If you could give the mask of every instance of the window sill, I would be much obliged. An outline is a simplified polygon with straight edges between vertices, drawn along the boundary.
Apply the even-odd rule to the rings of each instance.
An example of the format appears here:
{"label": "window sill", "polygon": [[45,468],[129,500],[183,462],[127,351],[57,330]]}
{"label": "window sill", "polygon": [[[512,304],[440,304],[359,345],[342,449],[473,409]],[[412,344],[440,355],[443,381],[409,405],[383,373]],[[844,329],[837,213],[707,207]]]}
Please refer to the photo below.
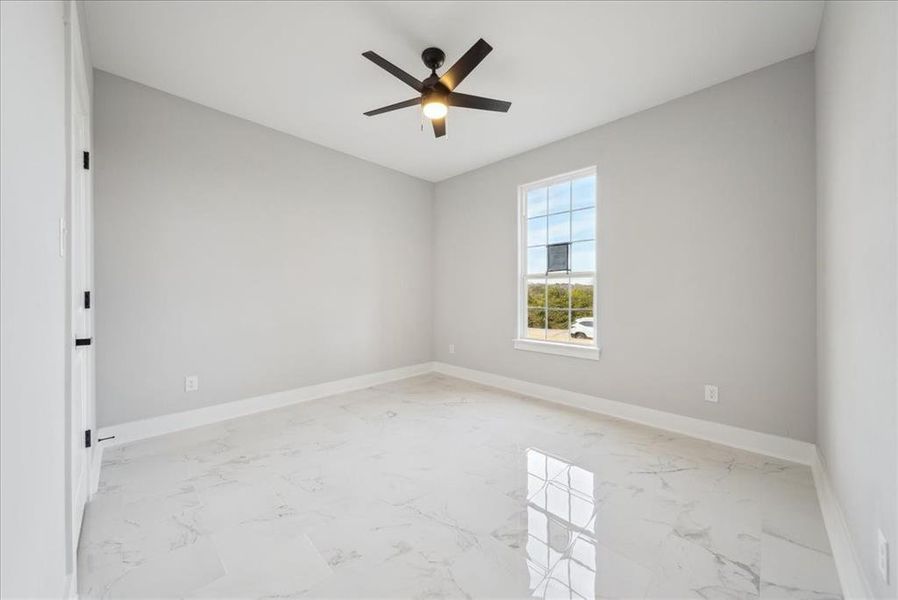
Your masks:
{"label": "window sill", "polygon": [[513,342],[515,350],[521,350],[551,354],[576,358],[592,360],[598,360],[600,356],[600,349],[597,347],[581,346],[577,345],[553,342],[522,339],[514,339]]}

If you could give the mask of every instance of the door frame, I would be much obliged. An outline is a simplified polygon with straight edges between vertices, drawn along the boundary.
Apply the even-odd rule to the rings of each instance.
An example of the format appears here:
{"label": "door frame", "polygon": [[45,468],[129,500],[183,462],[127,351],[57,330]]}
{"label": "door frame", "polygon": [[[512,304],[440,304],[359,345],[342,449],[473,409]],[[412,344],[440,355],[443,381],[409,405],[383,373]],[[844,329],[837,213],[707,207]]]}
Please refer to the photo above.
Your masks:
{"label": "door frame", "polygon": [[[75,0],[68,0],[65,5],[66,57],[67,173],[65,229],[67,234],[64,246],[66,255],[66,295],[65,302],[67,335],[65,341],[66,381],[65,409],[66,413],[65,465],[66,495],[65,503],[66,541],[66,564],[70,579],[70,591],[77,591],[77,552],[84,507],[76,505],[76,494],[83,496],[85,503],[89,501],[95,490],[99,465],[94,463],[98,455],[95,438],[89,448],[84,448],[84,432],[73,432],[77,420],[83,422],[84,428],[95,432],[95,358],[93,345],[76,350],[85,353],[86,369],[86,392],[83,399],[83,418],[75,414],[75,397],[73,393],[73,373],[76,366],[72,358],[76,336],[85,334],[77,330],[72,308],[74,296],[88,290],[93,291],[94,237],[93,227],[92,132],[92,101],[89,81],[92,76],[85,55],[79,11]],[[74,267],[76,258],[72,232],[75,225],[75,187],[82,184],[83,177],[83,227],[85,275],[84,290],[75,290]],[[76,457],[84,464],[80,482],[75,480]],[[85,170],[81,159],[84,151],[91,152],[89,168]],[[84,133],[83,141],[78,139],[79,119]],[[93,319],[89,318],[89,327],[93,329]],[[80,457],[74,455],[79,449],[82,453]],[[95,310],[92,297],[91,314]]]}

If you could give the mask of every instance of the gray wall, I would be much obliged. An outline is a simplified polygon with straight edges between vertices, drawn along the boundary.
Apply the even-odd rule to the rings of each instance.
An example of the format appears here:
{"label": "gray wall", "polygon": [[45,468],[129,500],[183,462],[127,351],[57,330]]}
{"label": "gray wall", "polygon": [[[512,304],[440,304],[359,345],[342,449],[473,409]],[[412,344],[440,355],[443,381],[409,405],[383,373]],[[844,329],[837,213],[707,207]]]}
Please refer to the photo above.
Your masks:
{"label": "gray wall", "polygon": [[[432,185],[410,177],[192,103],[103,72],[95,71],[95,168],[97,397],[98,425],[105,426],[426,361],[431,353],[431,255]],[[184,376],[199,375],[200,391],[184,392]]]}
{"label": "gray wall", "polygon": [[[816,55],[818,164],[817,169],[819,253],[819,376],[818,443],[867,577],[877,598],[898,596],[898,521],[896,407],[898,403],[896,339],[898,300],[896,293],[896,195],[896,160],[896,70],[898,15],[895,3],[843,2],[826,4]],[[882,583],[876,565],[876,530],[880,528],[890,541],[892,584]]]}
{"label": "gray wall", "polygon": [[66,56],[63,2],[0,2],[0,225],[0,439],[0,595],[4,598],[39,597],[63,598],[66,579],[66,431],[65,354],[69,347],[66,328],[66,259],[59,255],[59,220],[66,215]]}
{"label": "gray wall", "polygon": [[[813,58],[809,53],[575,136],[437,184],[435,194],[435,292],[434,356],[437,360],[597,396],[808,441],[815,437],[815,243]],[[517,185],[590,165],[597,165],[599,194],[599,331],[602,357],[593,361],[514,350],[511,343],[516,331],[516,193]],[[719,385],[719,405],[703,401],[704,383]],[[448,354],[448,344],[455,344],[456,354]]]}

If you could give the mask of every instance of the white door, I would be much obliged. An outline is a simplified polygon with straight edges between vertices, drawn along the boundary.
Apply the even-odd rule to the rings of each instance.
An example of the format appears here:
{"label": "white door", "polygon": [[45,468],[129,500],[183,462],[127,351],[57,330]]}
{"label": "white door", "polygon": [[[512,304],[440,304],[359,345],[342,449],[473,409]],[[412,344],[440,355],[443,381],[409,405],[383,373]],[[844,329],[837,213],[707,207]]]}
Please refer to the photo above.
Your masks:
{"label": "white door", "polygon": [[81,79],[77,70],[73,70],[71,142],[72,153],[70,205],[70,295],[71,330],[74,338],[71,342],[70,380],[71,416],[71,523],[72,557],[76,553],[84,509],[90,492],[91,451],[86,445],[85,432],[92,428],[93,344],[92,310],[88,305],[88,293],[91,289],[92,269],[91,192],[89,164],[85,163],[85,152],[89,151],[89,137],[86,84]]}

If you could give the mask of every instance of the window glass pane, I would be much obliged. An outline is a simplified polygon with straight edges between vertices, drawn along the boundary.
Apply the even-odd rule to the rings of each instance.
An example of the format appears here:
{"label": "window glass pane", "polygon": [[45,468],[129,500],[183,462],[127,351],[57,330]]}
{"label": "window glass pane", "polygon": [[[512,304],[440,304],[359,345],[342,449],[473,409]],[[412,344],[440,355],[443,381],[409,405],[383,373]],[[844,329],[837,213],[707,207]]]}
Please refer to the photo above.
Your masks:
{"label": "window glass pane", "polygon": [[527,217],[534,217],[544,215],[547,213],[547,188],[543,187],[538,189],[530,190],[527,194]]}
{"label": "window glass pane", "polygon": [[549,309],[547,319],[547,330],[546,340],[565,343],[570,341],[570,335],[569,331],[570,321],[570,311],[566,309]]}
{"label": "window glass pane", "polygon": [[573,211],[571,214],[572,226],[571,238],[573,241],[582,240],[591,240],[595,239],[595,208]]}
{"label": "window glass pane", "polygon": [[567,309],[569,306],[569,283],[567,279],[559,281],[550,278],[548,286],[548,306],[551,308],[562,308]]}
{"label": "window glass pane", "polygon": [[526,336],[529,339],[545,340],[545,334],[546,316],[545,309],[528,309],[528,324]]}
{"label": "window glass pane", "polygon": [[572,244],[571,251],[571,271],[595,271],[595,241],[589,241],[587,242],[577,242]]}
{"label": "window glass pane", "polygon": [[527,274],[546,274],[547,257],[547,250],[545,246],[539,246],[528,249],[527,264]]}
{"label": "window glass pane", "polygon": [[591,310],[594,306],[593,301],[593,279],[588,277],[582,278],[572,278],[571,283],[571,307],[574,309],[587,309]]}
{"label": "window glass pane", "polygon": [[548,216],[548,244],[561,243],[565,243],[570,241],[570,213],[565,213]]}
{"label": "window glass pane", "polygon": [[545,280],[529,280],[527,285],[528,289],[528,307],[544,308],[546,305],[546,287]]}
{"label": "window glass pane", "polygon": [[549,214],[569,211],[571,204],[571,185],[570,181],[561,183],[550,186],[548,192]]}
{"label": "window glass pane", "polygon": [[571,318],[572,319],[571,328],[571,342],[587,345],[593,345],[595,337],[595,324],[592,310],[573,310]]}
{"label": "window glass pane", "polygon": [[527,241],[527,245],[530,246],[542,245],[546,244],[546,240],[547,224],[546,217],[537,217],[528,219]]}
{"label": "window glass pane", "polygon": [[595,207],[595,175],[590,176],[574,180],[572,183],[572,208],[575,210],[580,208]]}

